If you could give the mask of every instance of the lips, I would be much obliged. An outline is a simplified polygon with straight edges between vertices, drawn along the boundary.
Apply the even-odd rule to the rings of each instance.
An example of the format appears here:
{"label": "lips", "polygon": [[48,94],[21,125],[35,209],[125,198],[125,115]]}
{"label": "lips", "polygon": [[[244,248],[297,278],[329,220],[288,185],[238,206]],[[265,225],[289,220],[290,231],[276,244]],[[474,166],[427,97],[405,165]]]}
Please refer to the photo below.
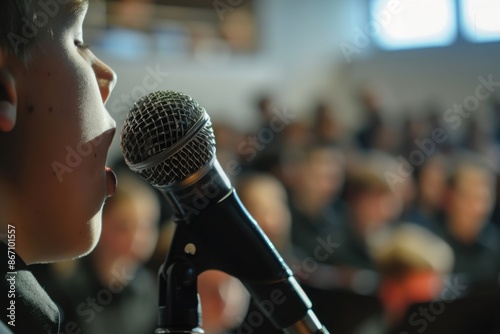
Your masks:
{"label": "lips", "polygon": [[117,179],[116,175],[113,170],[109,167],[105,167],[106,175],[106,196],[109,197],[113,196],[116,191],[117,185]]}

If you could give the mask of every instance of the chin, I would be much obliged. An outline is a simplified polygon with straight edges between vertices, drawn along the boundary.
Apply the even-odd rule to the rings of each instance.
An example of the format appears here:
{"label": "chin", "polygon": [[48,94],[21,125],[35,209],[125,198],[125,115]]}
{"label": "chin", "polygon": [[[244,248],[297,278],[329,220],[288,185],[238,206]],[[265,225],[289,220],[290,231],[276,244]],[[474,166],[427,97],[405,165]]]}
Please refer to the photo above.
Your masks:
{"label": "chin", "polygon": [[101,211],[88,221],[73,221],[65,220],[65,225],[58,222],[54,226],[63,226],[66,228],[53,228],[54,224],[46,228],[48,230],[53,230],[55,233],[46,233],[43,231],[37,231],[42,234],[42,238],[38,238],[37,243],[31,243],[31,247],[28,247],[24,253],[19,254],[27,264],[42,263],[47,263],[75,259],[86,255],[92,251],[96,246],[99,240],[101,232]]}
{"label": "chin", "polygon": [[100,211],[99,212],[96,216],[95,216],[87,223],[88,225],[88,230],[90,232],[86,235],[88,236],[86,244],[81,256],[83,256],[89,254],[96,246],[100,238],[102,227],[102,215]]}
{"label": "chin", "polygon": [[101,232],[101,217],[100,213],[94,217],[85,224],[85,230],[77,234],[77,239],[67,245],[68,247],[68,258],[72,259],[76,259],[87,255],[93,251],[97,244],[99,240]]}

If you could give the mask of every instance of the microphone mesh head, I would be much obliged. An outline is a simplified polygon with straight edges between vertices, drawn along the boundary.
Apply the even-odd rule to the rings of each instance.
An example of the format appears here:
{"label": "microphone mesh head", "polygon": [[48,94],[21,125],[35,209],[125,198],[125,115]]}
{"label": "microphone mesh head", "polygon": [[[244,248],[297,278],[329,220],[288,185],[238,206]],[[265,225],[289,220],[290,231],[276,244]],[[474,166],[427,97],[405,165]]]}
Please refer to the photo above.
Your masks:
{"label": "microphone mesh head", "polygon": [[123,125],[121,136],[121,145],[124,157],[129,167],[153,186],[161,187],[184,180],[193,173],[199,170],[213,159],[215,155],[215,138],[209,119],[189,140],[163,159],[148,163],[140,168],[134,165],[143,163],[149,159],[154,157],[171,148],[182,140],[186,140],[186,133],[206,114],[205,109],[190,97],[181,93],[170,91],[161,91],[147,94],[133,105]]}

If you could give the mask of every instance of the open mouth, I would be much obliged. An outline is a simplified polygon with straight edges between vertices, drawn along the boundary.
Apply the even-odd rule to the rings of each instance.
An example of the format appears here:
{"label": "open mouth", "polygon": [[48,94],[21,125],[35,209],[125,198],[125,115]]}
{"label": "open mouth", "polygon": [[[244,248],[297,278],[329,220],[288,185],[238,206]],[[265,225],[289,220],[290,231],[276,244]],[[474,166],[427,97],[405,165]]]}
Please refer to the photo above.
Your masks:
{"label": "open mouth", "polygon": [[109,197],[113,196],[113,195],[116,191],[118,181],[117,180],[116,174],[114,172],[111,168],[106,166],[105,170],[106,172],[106,196]]}

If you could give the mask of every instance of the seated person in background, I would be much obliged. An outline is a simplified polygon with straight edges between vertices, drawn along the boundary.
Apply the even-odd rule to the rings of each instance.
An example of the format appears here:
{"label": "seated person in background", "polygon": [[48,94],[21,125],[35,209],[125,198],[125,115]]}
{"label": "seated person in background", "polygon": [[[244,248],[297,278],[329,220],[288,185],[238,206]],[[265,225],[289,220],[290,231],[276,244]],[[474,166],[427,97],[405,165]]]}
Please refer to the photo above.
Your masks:
{"label": "seated person in background", "polygon": [[[343,161],[339,152],[327,145],[312,145],[295,154],[294,171],[295,182],[291,183],[290,204],[292,219],[291,235],[293,248],[299,258],[314,256],[314,251],[318,245],[318,237],[332,237],[335,225],[342,221],[342,211],[333,205],[343,183],[344,171]],[[328,257],[319,262],[332,263],[332,258]]]}
{"label": "seated person in background", "polygon": [[[291,219],[284,186],[269,174],[257,173],[249,173],[241,176],[236,188],[243,204],[268,236],[300,281],[306,292],[313,303],[315,311],[320,319],[330,330],[349,334],[351,329],[358,325],[359,321],[374,313],[380,307],[378,301],[375,297],[358,295],[349,291],[339,290],[334,288],[343,285],[341,281],[345,275],[341,275],[342,270],[326,264],[316,263],[293,256],[290,251],[290,227]],[[246,318],[233,333],[281,333],[266,319],[258,327],[254,326],[257,312],[261,314],[253,303],[251,303]],[[327,249],[321,251],[321,255],[329,255]]]}
{"label": "seated person in background", "polygon": [[337,223],[334,234],[339,243],[339,247],[333,254],[332,259],[336,265],[367,269],[374,269],[374,264],[370,252],[371,243],[386,231],[390,229],[391,225],[400,215],[402,208],[402,204],[397,192],[393,192],[384,178],[380,174],[377,167],[368,159],[361,159],[358,164],[350,169],[347,174],[346,181],[345,197],[347,210],[346,219]]}
{"label": "seated person in background", "polygon": [[150,257],[157,241],[159,212],[159,203],[152,189],[135,176],[120,174],[120,183],[115,196],[107,202],[103,209],[103,225],[101,239],[91,255],[79,261],[73,274],[63,282],[63,288],[66,292],[64,300],[56,300],[61,306],[64,316],[65,328],[69,322],[73,328],[81,329],[81,334],[106,334],[113,333],[148,334],[153,333],[157,326],[158,298],[156,277],[142,266]]}
{"label": "seated person in background", "polygon": [[333,144],[340,145],[343,137],[343,130],[341,125],[336,118],[336,110],[330,105],[327,102],[321,101],[317,105],[313,112],[313,120],[312,131],[319,141],[326,144]]}
{"label": "seated person in background", "polygon": [[409,320],[406,316],[406,312],[413,304],[446,298],[444,292],[446,275],[450,273],[454,262],[454,256],[451,247],[444,241],[428,230],[415,224],[406,223],[399,226],[382,241],[373,248],[373,257],[381,277],[378,294],[383,306],[383,313],[375,316],[364,322],[354,333],[359,334],[368,334],[386,333],[391,328],[396,328]]}
{"label": "seated person in background", "polygon": [[404,220],[420,225],[435,231],[439,213],[442,209],[446,185],[446,159],[444,155],[440,154],[436,154],[431,157],[421,166],[414,173],[417,185],[417,195],[414,203],[404,215]]}
{"label": "seated person in background", "polygon": [[286,192],[282,184],[274,177],[269,174],[261,173],[249,173],[239,178],[236,189],[239,196],[243,204],[265,233],[281,255],[286,259],[290,253],[290,237],[291,219]]}
{"label": "seated person in background", "polygon": [[444,207],[444,215],[442,219],[442,230],[437,232],[453,247],[456,258],[453,273],[465,274],[471,283],[484,283],[488,282],[497,284],[500,271],[500,235],[497,227],[490,223],[489,220],[495,195],[495,177],[487,162],[482,157],[475,154],[461,154],[454,159],[449,172]]}

